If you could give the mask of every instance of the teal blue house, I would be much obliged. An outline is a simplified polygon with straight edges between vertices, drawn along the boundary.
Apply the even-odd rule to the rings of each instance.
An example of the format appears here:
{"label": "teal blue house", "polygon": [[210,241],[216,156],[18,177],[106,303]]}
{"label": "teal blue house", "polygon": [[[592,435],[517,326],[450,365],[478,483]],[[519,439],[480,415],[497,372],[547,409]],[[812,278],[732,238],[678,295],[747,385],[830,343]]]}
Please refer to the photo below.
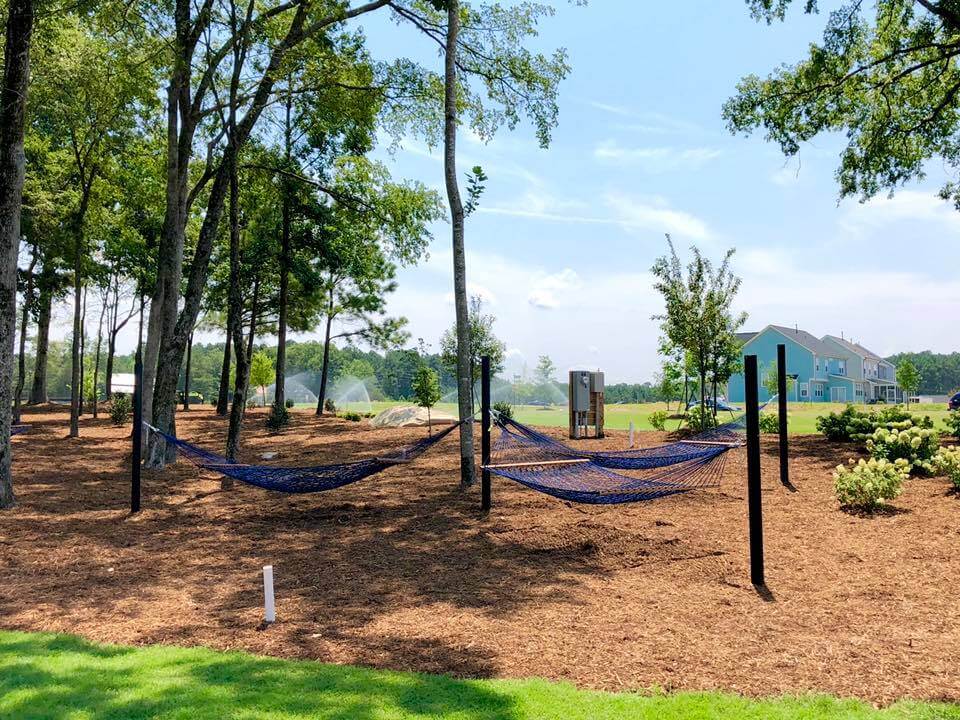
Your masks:
{"label": "teal blue house", "polygon": [[[770,397],[763,385],[764,376],[775,369],[778,343],[786,345],[786,369],[788,376],[794,380],[789,399],[796,402],[864,403],[877,400],[896,402],[903,398],[896,383],[894,366],[860,345],[844,339],[829,335],[819,338],[798,328],[770,325],[757,333],[742,333],[738,336],[743,343],[741,350],[742,355],[757,355],[761,378],[760,401],[766,401]],[[727,399],[731,402],[744,402],[744,376],[737,373],[728,382]]]}

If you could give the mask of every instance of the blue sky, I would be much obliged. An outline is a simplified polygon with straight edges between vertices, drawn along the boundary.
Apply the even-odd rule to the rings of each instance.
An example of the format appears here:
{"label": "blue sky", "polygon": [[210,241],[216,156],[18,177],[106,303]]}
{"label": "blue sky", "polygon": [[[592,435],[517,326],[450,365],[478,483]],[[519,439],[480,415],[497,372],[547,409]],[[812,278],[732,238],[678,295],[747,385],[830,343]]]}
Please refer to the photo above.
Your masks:
{"label": "blue sky", "polygon": [[[529,126],[503,132],[486,145],[467,129],[460,133],[458,160],[462,172],[480,163],[490,177],[480,208],[467,225],[468,283],[497,317],[496,330],[509,348],[511,373],[534,365],[539,354],[549,354],[562,370],[577,365],[604,368],[610,380],[646,380],[658,369],[656,313],[660,308],[647,271],[666,249],[664,233],[669,232],[683,253],[693,243],[716,259],[729,247],[737,247],[735,270],[744,279],[739,305],[751,315],[747,328],[796,324],[818,335],[843,333],[884,354],[902,350],[956,350],[949,314],[960,306],[960,215],[935,196],[944,174],[935,164],[926,181],[866,204],[838,198],[834,175],[841,138],[823,137],[789,162],[761,137],[733,137],[725,130],[720,109],[741,77],[800,59],[808,43],[818,38],[826,18],[793,11],[787,23],[770,26],[753,22],[743,2],[640,3],[623,0],[596,0],[584,8],[557,2],[555,17],[543,23],[539,46],[567,48],[573,70],[560,93],[560,122],[549,150],[540,150]],[[402,271],[390,311],[409,317],[411,333],[434,344],[453,318],[449,225],[437,224],[429,262]],[[385,156],[396,176],[413,178],[442,189],[441,154],[409,139],[393,156]],[[372,50],[384,58],[424,48],[418,59],[440,69],[440,61],[413,32],[380,22],[365,24]]]}

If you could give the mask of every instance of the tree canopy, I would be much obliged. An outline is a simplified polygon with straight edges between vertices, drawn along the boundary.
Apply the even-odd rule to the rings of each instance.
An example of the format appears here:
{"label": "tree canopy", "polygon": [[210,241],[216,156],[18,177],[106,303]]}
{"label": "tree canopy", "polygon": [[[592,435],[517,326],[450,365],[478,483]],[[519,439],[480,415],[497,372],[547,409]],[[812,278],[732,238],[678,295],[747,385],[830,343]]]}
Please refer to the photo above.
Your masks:
{"label": "tree canopy", "polygon": [[[759,129],[788,156],[798,154],[802,144],[823,133],[843,133],[846,139],[837,171],[840,195],[868,198],[883,190],[892,191],[909,181],[923,177],[929,160],[937,159],[954,175],[960,165],[960,36],[960,6],[953,0],[881,0],[871,3],[854,0],[829,13],[821,41],[810,46],[807,56],[794,64],[778,68],[765,77],[751,75],[740,81],[736,95],[725,104],[724,115],[731,131],[749,133]],[[768,23],[785,20],[791,5],[802,5],[791,0],[747,0],[753,16]],[[960,208],[960,187],[948,181],[941,192]],[[817,0],[803,0],[802,12],[817,13]]]}

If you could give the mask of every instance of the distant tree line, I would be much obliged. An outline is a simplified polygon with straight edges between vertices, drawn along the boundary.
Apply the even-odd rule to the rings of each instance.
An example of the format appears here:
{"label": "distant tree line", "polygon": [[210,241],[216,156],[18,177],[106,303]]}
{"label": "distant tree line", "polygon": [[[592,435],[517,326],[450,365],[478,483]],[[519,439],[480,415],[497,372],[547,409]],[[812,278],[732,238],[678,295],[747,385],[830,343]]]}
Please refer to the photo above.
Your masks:
{"label": "distant tree line", "polygon": [[948,394],[960,389],[960,351],[947,354],[934,353],[930,351],[910,352],[898,353],[885,359],[896,366],[905,361],[912,363],[919,372],[920,380],[918,392],[924,394]]}
{"label": "distant tree line", "polygon": [[[419,366],[424,363],[438,374],[442,394],[455,393],[456,379],[441,362],[438,354],[420,355],[416,349],[391,350],[384,353],[360,349],[352,346],[340,347],[330,344],[329,371],[331,385],[335,386],[339,379],[349,376],[367,380],[372,399],[408,400],[414,398],[413,381]],[[190,368],[190,391],[201,395],[205,402],[218,400],[224,347],[223,342],[206,344],[197,342],[192,346]],[[306,373],[302,381],[314,394],[318,391],[323,361],[323,343],[316,341],[288,341],[286,345],[287,379]],[[47,358],[47,379],[49,398],[65,399],[70,397],[71,364],[71,347],[69,341],[50,341]],[[113,373],[132,373],[134,368],[133,353],[115,356]],[[264,352],[276,364],[277,346],[257,345],[254,352]],[[35,358],[31,353],[25,356],[25,367],[32,369]],[[177,388],[182,393],[186,365],[181,370]],[[106,378],[101,378],[98,396],[104,398]],[[88,397],[92,395],[92,385],[83,392]],[[93,360],[91,356],[88,361],[92,367]]]}

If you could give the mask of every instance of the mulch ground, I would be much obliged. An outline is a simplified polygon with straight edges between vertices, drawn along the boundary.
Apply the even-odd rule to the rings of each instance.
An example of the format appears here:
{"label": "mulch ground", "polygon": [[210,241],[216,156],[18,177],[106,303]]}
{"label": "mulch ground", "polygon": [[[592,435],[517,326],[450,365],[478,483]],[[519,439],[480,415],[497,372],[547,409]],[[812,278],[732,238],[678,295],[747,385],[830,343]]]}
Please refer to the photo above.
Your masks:
{"label": "mulch ground", "polygon": [[[85,417],[80,439],[67,439],[67,417],[59,408],[29,411],[30,432],[13,439],[17,507],[0,515],[0,628],[72,632],[99,641],[192,645],[462,676],[549,677],[595,688],[723,689],[752,695],[820,691],[885,703],[903,697],[960,701],[960,603],[960,502],[942,478],[912,480],[891,512],[863,518],[840,511],[832,493],[831,469],[852,451],[817,437],[793,438],[792,477],[800,492],[791,494],[778,484],[775,441],[764,439],[764,521],[769,595],[758,593],[749,582],[744,451],[731,452],[720,488],[640,504],[602,507],[569,505],[495,477],[493,510],[487,518],[479,514],[479,490],[459,491],[455,433],[422,458],[342,489],[316,495],[288,496],[244,486],[221,492],[218,477],[182,462],[162,472],[144,472],[144,511],[129,516],[129,430]],[[296,413],[291,428],[269,435],[257,410],[250,415],[244,439],[250,462],[263,452],[278,451],[277,464],[314,464],[370,456],[420,437],[422,430],[374,430],[363,424]],[[220,450],[226,422],[196,408],[178,416],[179,435]],[[261,565],[275,567],[278,623],[262,630]],[[601,447],[626,447],[625,433],[613,433]],[[641,433],[642,445],[659,442],[659,433]]]}

